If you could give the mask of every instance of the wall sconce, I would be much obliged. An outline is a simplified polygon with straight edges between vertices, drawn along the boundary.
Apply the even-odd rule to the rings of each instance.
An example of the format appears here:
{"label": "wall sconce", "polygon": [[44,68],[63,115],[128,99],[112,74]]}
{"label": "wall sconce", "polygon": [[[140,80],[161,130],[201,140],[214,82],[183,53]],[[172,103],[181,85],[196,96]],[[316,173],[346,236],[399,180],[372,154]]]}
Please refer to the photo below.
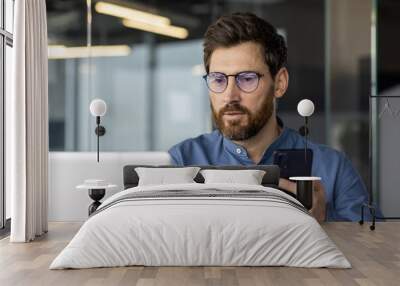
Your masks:
{"label": "wall sconce", "polygon": [[[322,179],[319,177],[305,176],[307,177],[291,177],[288,179],[296,181],[296,189],[297,193],[296,194],[297,198],[307,209],[311,209],[313,205],[313,187],[314,181],[319,181]],[[305,125],[301,128],[301,132],[304,137],[305,135],[305,146],[304,151],[305,155],[305,163],[307,163],[307,146],[309,130],[308,127],[308,119],[314,112],[314,105],[312,101],[308,99],[303,99],[298,103],[297,110],[299,114],[303,117],[305,121]]]}
{"label": "wall sconce", "polygon": [[314,112],[315,107],[312,101],[308,99],[303,99],[298,103],[297,110],[299,114],[303,117],[304,117],[305,123],[304,127],[305,145],[305,161],[307,161],[307,144],[309,131],[308,124],[308,119]]}
{"label": "wall sconce", "polygon": [[104,135],[106,131],[105,127],[100,125],[100,117],[104,116],[107,110],[107,106],[104,100],[100,99],[93,99],[90,104],[90,111],[92,115],[96,117],[96,122],[97,126],[95,130],[95,134],[97,135],[97,162],[99,162],[99,137]]}

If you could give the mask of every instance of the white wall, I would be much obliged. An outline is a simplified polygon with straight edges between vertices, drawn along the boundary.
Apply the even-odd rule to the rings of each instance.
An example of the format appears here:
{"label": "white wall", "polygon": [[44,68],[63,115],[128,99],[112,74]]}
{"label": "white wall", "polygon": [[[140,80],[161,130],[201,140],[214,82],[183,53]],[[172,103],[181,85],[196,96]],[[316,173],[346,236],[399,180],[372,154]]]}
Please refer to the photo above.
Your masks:
{"label": "white wall", "polygon": [[104,179],[110,183],[117,184],[118,188],[113,191],[107,191],[105,198],[123,189],[123,166],[137,164],[164,165],[170,163],[170,158],[168,152],[131,152],[127,153],[117,152],[104,152],[100,153],[100,163],[97,162],[96,152],[49,152],[49,221],[83,221],[87,219],[88,215],[88,207],[93,201],[89,198],[87,190],[77,190],[75,187],[80,184],[86,179]]}

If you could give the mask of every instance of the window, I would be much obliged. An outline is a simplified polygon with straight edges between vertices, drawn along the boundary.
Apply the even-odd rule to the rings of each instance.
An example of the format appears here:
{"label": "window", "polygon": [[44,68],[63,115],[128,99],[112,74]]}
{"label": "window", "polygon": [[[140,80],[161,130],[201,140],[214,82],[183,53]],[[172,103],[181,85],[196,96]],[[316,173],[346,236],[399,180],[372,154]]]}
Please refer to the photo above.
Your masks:
{"label": "window", "polygon": [[11,83],[10,85],[11,77],[12,60],[13,32],[13,26],[14,4],[14,0],[0,0],[0,56],[1,60],[0,73],[0,228],[4,229],[0,232],[0,236],[4,231],[8,231],[8,229],[4,230],[5,227],[9,228],[10,208],[10,194],[8,194],[5,185],[5,171],[4,167],[5,153],[5,124],[4,120],[5,116],[6,94],[10,93]]}

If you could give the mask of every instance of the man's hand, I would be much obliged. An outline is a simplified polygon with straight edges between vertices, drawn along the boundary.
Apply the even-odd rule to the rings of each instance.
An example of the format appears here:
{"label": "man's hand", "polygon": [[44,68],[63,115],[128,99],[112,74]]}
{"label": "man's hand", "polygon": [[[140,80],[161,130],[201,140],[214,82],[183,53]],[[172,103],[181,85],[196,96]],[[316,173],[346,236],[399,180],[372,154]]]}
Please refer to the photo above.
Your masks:
{"label": "man's hand", "polygon": [[[323,222],[326,218],[326,210],[325,191],[323,186],[321,182],[319,181],[314,181],[313,186],[314,186],[313,195],[313,205],[311,209],[309,211],[313,217],[314,216],[318,221],[319,222]],[[290,192],[294,194],[296,194],[296,183],[288,180],[286,179],[281,178],[279,181],[279,187]]]}

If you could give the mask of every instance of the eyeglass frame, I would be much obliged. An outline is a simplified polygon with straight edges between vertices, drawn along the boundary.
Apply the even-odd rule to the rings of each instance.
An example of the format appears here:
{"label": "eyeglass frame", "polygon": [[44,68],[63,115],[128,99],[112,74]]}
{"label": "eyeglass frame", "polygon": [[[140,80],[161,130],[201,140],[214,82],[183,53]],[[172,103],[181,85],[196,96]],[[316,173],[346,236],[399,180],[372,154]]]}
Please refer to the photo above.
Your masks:
{"label": "eyeglass frame", "polygon": [[[202,78],[205,80],[208,90],[215,93],[223,93],[226,89],[228,87],[229,81],[229,77],[232,76],[235,78],[235,83],[238,88],[242,91],[246,93],[250,93],[255,91],[258,88],[261,76],[262,77],[266,75],[264,74],[253,71],[241,71],[241,72],[234,74],[227,74],[220,72],[214,72],[208,73],[202,76]],[[244,74],[245,73],[252,73],[256,75],[257,75],[257,84],[255,88],[251,91],[246,91],[242,89],[238,83],[238,77],[240,74]],[[222,91],[218,92],[215,91],[210,88],[207,80],[208,76],[213,73],[216,74],[220,74],[224,76],[227,79],[225,88]]]}

